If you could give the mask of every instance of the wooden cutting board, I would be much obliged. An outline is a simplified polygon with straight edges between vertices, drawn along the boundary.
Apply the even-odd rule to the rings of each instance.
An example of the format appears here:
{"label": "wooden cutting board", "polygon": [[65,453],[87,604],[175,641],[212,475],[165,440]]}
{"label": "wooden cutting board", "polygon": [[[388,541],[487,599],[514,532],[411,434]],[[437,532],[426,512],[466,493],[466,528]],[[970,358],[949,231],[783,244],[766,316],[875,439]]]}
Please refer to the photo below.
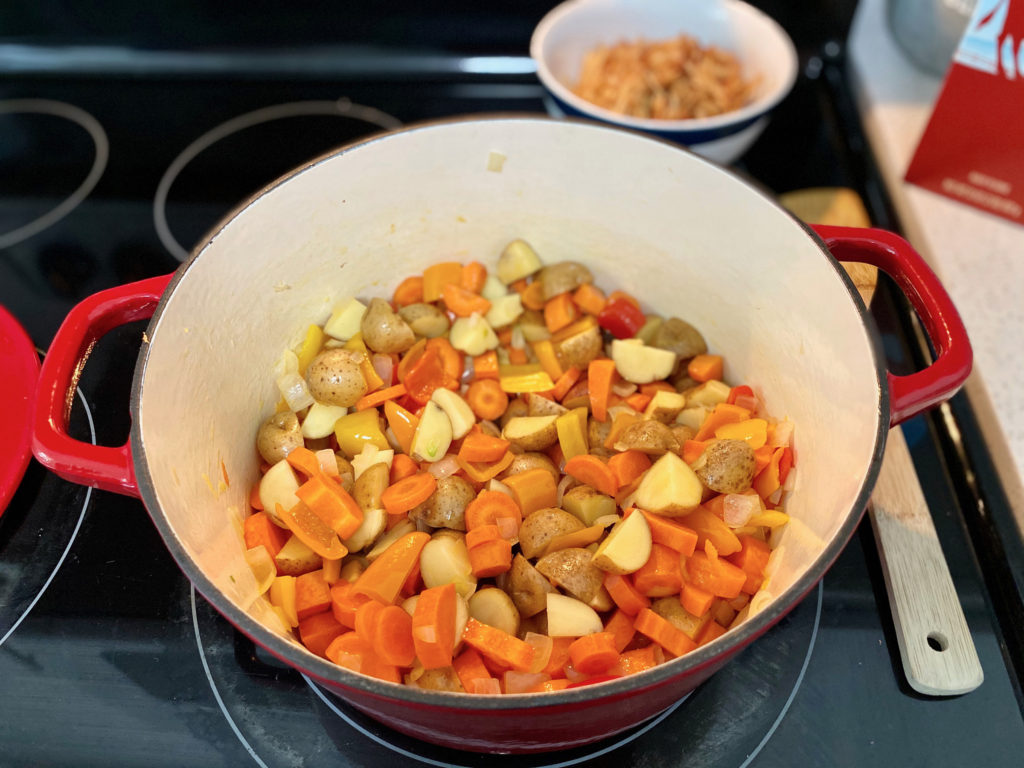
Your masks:
{"label": "wooden cutting board", "polygon": [[[959,695],[974,690],[983,682],[983,673],[902,429],[893,427],[888,436],[883,461],[868,510],[877,543],[904,671],[911,688],[923,694],[935,696]],[[807,223],[868,227],[871,221],[857,193],[845,188],[813,188],[782,194],[781,204]],[[877,282],[877,269],[863,264],[843,263],[865,303],[869,307]]]}

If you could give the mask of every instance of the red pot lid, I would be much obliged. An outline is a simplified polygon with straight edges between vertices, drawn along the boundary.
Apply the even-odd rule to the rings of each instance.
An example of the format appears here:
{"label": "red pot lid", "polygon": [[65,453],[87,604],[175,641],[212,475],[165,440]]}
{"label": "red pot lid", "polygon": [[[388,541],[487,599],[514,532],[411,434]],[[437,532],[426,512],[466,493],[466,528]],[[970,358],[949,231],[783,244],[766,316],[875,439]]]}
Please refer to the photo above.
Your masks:
{"label": "red pot lid", "polygon": [[0,420],[0,480],[0,515],[2,515],[26,471],[31,455],[31,405],[39,374],[40,363],[35,347],[19,323],[4,307],[0,304],[0,372],[0,401],[10,408],[6,416]]}

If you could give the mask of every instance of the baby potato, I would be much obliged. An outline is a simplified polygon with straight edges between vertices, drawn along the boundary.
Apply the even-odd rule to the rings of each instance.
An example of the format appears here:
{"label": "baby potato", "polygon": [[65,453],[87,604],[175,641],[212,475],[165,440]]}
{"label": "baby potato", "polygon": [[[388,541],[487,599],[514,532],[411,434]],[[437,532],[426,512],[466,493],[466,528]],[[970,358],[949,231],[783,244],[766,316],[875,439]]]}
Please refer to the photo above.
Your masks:
{"label": "baby potato", "polygon": [[352,496],[364,513],[383,507],[381,497],[384,491],[388,487],[390,480],[390,471],[386,462],[378,462],[365,469],[354,482],[352,490]]}
{"label": "baby potato", "polygon": [[502,478],[530,470],[539,468],[547,471],[552,474],[556,484],[561,480],[561,475],[554,463],[546,454],[538,452],[523,452],[515,456],[512,462],[501,476]]}
{"label": "baby potato", "polygon": [[578,518],[587,526],[593,525],[599,517],[617,514],[617,504],[613,498],[601,493],[592,487],[584,484],[573,487],[564,494],[562,502],[564,509]]}
{"label": "baby potato", "polygon": [[661,422],[653,420],[643,420],[631,424],[624,429],[614,447],[617,451],[638,450],[646,454],[659,455],[668,452],[679,452],[680,444],[669,426]]}
{"label": "baby potato", "polygon": [[509,405],[504,413],[499,420],[499,424],[502,429],[506,426],[508,422],[514,418],[528,415],[528,406],[524,399],[519,398],[511,399]]}
{"label": "baby potato", "polygon": [[413,685],[421,689],[436,691],[465,692],[460,680],[452,665],[423,671],[413,682]]}
{"label": "baby potato", "polygon": [[546,416],[553,415],[558,416],[565,413],[569,410],[553,400],[536,393],[527,393],[525,396],[527,404],[527,416]]}
{"label": "baby potato", "polygon": [[434,338],[444,335],[450,329],[450,322],[448,316],[434,305],[420,302],[407,305],[398,309],[398,314],[409,326],[418,337]]}
{"label": "baby potato", "polygon": [[[605,573],[592,563],[593,555],[589,550],[581,548],[566,548],[545,555],[537,561],[536,570],[559,587],[596,610],[604,610],[609,607],[601,597]],[[599,605],[593,605],[596,600]]]}
{"label": "baby potato", "polygon": [[542,555],[550,540],[558,536],[580,530],[585,527],[582,521],[573,515],[560,508],[548,508],[535,511],[526,517],[520,527],[519,536],[522,554],[529,559]]}
{"label": "baby potato", "polygon": [[561,341],[558,346],[558,355],[563,365],[567,367],[571,366],[582,370],[586,370],[590,362],[600,356],[603,351],[603,341],[599,325],[594,325]]}
{"label": "baby potato", "polygon": [[707,351],[707,345],[701,333],[693,326],[677,317],[670,317],[662,322],[653,334],[652,345],[676,353],[680,359],[685,360]]}
{"label": "baby potato", "polygon": [[574,290],[584,283],[593,283],[593,276],[589,269],[581,263],[573,261],[565,261],[549,265],[541,269],[537,278],[541,283],[543,297],[545,301],[563,293]]}
{"label": "baby potato", "polygon": [[720,493],[740,493],[751,487],[756,469],[756,461],[754,451],[746,441],[733,439],[718,439],[711,440],[692,468],[697,476],[705,486]]}
{"label": "baby potato", "polygon": [[361,364],[364,358],[362,352],[340,348],[330,348],[321,352],[310,362],[306,374],[306,379],[310,393],[317,402],[338,406],[351,407],[367,392],[368,386],[361,369]]}
{"label": "baby potato", "polygon": [[476,495],[472,486],[462,477],[451,475],[438,480],[436,489],[427,500],[411,510],[411,516],[425,523],[432,528],[445,528],[457,531],[465,531],[465,509]]}
{"label": "baby potato", "polygon": [[303,439],[299,422],[295,413],[290,411],[282,411],[273,415],[262,424],[258,431],[257,438],[257,449],[262,458],[269,464],[275,464],[286,457],[292,450],[303,445]]}
{"label": "baby potato", "polygon": [[519,612],[510,596],[502,590],[495,587],[488,587],[475,592],[468,600],[469,615],[476,620],[499,629],[513,636],[517,635],[520,623],[520,616]]}
{"label": "baby potato", "polygon": [[392,310],[389,302],[380,298],[373,298],[370,303],[362,319],[360,327],[363,342],[373,351],[388,354],[403,352],[411,347],[416,341],[415,333],[406,321]]}
{"label": "baby potato", "polygon": [[527,618],[537,615],[546,609],[546,595],[554,590],[550,583],[534,567],[522,554],[516,554],[513,560],[511,568],[504,580],[503,587],[523,618]]}
{"label": "baby potato", "polygon": [[540,451],[552,446],[558,439],[556,423],[557,415],[547,416],[522,416],[511,419],[503,426],[502,437],[525,451]]}

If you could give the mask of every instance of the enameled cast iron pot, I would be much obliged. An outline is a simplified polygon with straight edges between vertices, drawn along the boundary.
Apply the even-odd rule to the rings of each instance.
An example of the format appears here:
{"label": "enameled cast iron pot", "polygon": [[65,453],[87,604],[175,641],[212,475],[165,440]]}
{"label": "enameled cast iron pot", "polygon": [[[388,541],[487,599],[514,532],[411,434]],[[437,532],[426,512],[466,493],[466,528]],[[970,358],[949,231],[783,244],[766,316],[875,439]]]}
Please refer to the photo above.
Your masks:
{"label": "enameled cast iron pot", "polygon": [[[591,124],[535,118],[495,118],[422,125],[364,141],[319,158],[263,190],[222,222],[175,274],[101,292],[76,306],[58,333],[43,366],[36,410],[34,452],[39,460],[66,479],[141,497],[173,557],[202,594],[241,632],[368,714],[405,733],[444,745],[479,751],[539,751],[585,744],[640,723],[677,701],[783,616],[819,581],[858,525],[873,485],[890,426],[952,395],[970,372],[971,352],[961,320],[936,278],[904,241],[884,231],[803,227],[769,197],[720,167],[661,141]],[[786,511],[792,516],[749,620],[708,645],[642,674],[555,693],[491,696],[426,692],[356,675],[310,653],[282,633],[245,564],[238,526],[258,471],[254,432],[278,400],[272,372],[282,350],[297,343],[309,322],[323,322],[335,304],[348,296],[389,296],[400,279],[442,259],[492,263],[507,242],[521,236],[549,263],[572,258],[589,264],[599,286],[624,289],[664,316],[678,315],[700,327],[711,349],[726,354],[726,380],[753,384],[771,414],[794,421],[797,483]],[[130,406],[133,425],[127,445],[97,448],[76,442],[65,434],[71,393],[91,345],[111,327],[152,315],[137,362]],[[875,264],[894,277],[916,307],[938,353],[934,365],[907,377],[888,373],[873,329],[838,259]]]}

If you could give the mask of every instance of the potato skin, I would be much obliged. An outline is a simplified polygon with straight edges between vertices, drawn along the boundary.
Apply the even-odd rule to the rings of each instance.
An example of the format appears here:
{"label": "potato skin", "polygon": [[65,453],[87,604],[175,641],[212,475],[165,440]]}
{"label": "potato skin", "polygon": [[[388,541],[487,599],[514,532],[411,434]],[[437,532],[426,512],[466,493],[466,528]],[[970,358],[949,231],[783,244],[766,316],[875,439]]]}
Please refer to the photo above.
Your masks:
{"label": "potato skin", "polygon": [[388,302],[380,298],[373,298],[370,303],[362,319],[360,327],[363,341],[373,351],[388,354],[402,352],[410,348],[415,342],[415,334],[406,321],[392,310]]}
{"label": "potato skin", "polygon": [[516,607],[523,618],[528,618],[541,613],[546,609],[546,594],[555,591],[547,579],[542,576],[522,554],[515,554],[511,568],[503,584],[503,588],[511,598]]}
{"label": "potato skin", "polygon": [[449,666],[424,671],[414,682],[415,686],[422,689],[435,691],[466,692],[460,680],[453,667]]}
{"label": "potato skin", "polygon": [[658,347],[675,352],[680,359],[684,360],[706,352],[707,348],[706,342],[700,332],[690,324],[677,317],[671,317],[662,322],[653,335],[652,346]]}
{"label": "potato skin", "polygon": [[273,415],[264,422],[258,430],[257,439],[257,449],[263,459],[269,464],[275,464],[286,457],[292,450],[303,445],[303,439],[299,422],[296,414],[290,411],[283,411]]}
{"label": "potato skin", "polygon": [[434,528],[445,528],[457,531],[466,531],[465,510],[469,503],[475,498],[476,494],[471,485],[463,478],[452,475],[438,480],[436,489],[427,500],[413,509],[410,515]]}
{"label": "potato skin", "polygon": [[599,327],[595,326],[562,340],[558,347],[559,356],[564,366],[572,366],[585,371],[590,362],[600,356],[603,351],[603,341]]}
{"label": "potato skin", "polygon": [[543,469],[552,474],[556,484],[561,480],[561,476],[553,461],[544,453],[531,451],[519,454],[514,457],[512,462],[506,470],[502,473],[501,477],[506,477],[533,469]]}
{"label": "potato skin", "polygon": [[551,539],[557,536],[579,530],[585,527],[578,518],[562,509],[558,508],[547,508],[535,511],[526,517],[520,527],[519,535],[521,551],[525,557],[532,558],[541,555]]}
{"label": "potato skin", "polygon": [[310,362],[306,374],[306,380],[311,394],[316,401],[329,405],[351,407],[367,392],[368,386],[359,365],[364,357],[361,352],[337,348],[330,348],[321,352]]}
{"label": "potato skin", "polygon": [[447,315],[434,305],[420,302],[404,306],[398,310],[398,314],[409,326],[414,333],[418,336],[429,338],[441,336],[449,330],[450,322]]}
{"label": "potato skin", "polygon": [[598,596],[603,585],[605,573],[592,563],[593,555],[589,550],[581,548],[567,548],[550,553],[540,558],[536,565],[536,570],[558,586],[583,602],[589,604]]}
{"label": "potato skin", "polygon": [[381,494],[389,485],[389,469],[387,463],[379,462],[368,467],[354,482],[351,494],[353,498],[364,512],[374,509],[382,508]]}
{"label": "potato skin", "polygon": [[643,420],[631,424],[623,431],[614,447],[617,451],[638,450],[647,454],[658,455],[668,452],[679,452],[680,445],[669,425],[653,420]]}
{"label": "potato skin", "polygon": [[756,467],[754,451],[747,442],[742,440],[724,439],[717,439],[710,442],[693,467],[695,473],[705,486],[720,493],[740,493],[750,488],[753,480]]}
{"label": "potato skin", "polygon": [[537,278],[541,281],[543,297],[546,301],[562,293],[574,290],[584,283],[593,283],[593,276],[589,269],[581,263],[573,261],[562,261],[543,267]]}

